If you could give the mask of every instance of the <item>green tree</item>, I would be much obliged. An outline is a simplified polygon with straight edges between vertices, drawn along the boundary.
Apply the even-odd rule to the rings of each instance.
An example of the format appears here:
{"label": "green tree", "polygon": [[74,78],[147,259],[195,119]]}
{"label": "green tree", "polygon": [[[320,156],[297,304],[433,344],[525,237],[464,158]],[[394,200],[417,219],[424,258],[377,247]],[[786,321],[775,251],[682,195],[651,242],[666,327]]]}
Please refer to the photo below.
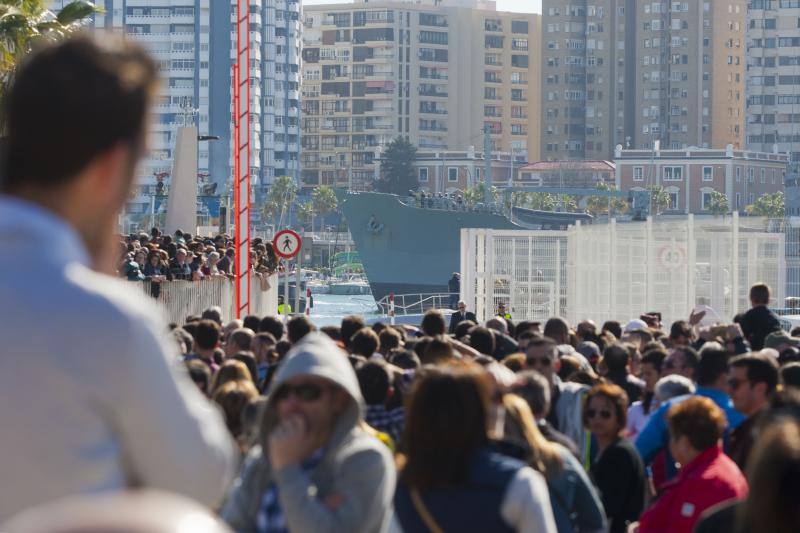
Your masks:
{"label": "green tree", "polygon": [[[467,207],[473,207],[479,203],[484,203],[485,199],[485,182],[480,182],[468,189],[464,193],[464,202]],[[500,194],[496,186],[492,186],[491,189],[492,197],[494,202],[498,201]]]}
{"label": "green tree", "polygon": [[730,208],[727,195],[718,191],[713,191],[710,196],[709,202],[707,203],[706,207],[709,212],[715,216],[724,215],[730,212]]}
{"label": "green tree", "polygon": [[652,214],[656,215],[660,214],[670,206],[671,200],[670,194],[661,186],[656,185],[649,188],[651,199],[651,208],[650,210]]}
{"label": "green tree", "polygon": [[766,194],[761,196],[752,204],[746,207],[746,211],[750,214],[756,216],[761,216],[769,218],[783,218],[785,215],[785,210],[784,195],[782,191],[774,194]]}
{"label": "green tree", "polygon": [[554,195],[547,193],[534,192],[529,194],[528,199],[527,207],[531,209],[545,211],[554,211],[556,207],[556,199]]}
{"label": "green tree", "polygon": [[262,211],[265,218],[272,220],[275,225],[281,225],[284,219],[284,215],[287,214],[291,206],[295,202],[297,191],[297,186],[294,181],[290,176],[275,177],[269,189]]}
{"label": "green tree", "polygon": [[[338,205],[337,199],[334,190],[329,186],[323,185],[316,188],[312,193],[312,202],[314,213],[322,218],[336,209]],[[313,233],[313,218],[311,222]]]}
{"label": "green tree", "polygon": [[300,222],[304,224],[313,224],[314,208],[313,203],[309,201],[297,205],[297,210],[296,214]]}
{"label": "green tree", "polygon": [[419,186],[417,174],[414,164],[417,150],[405,137],[399,136],[390,142],[382,156],[381,169],[382,176],[376,183],[376,189],[381,192],[407,196],[409,190],[416,190]]}
{"label": "green tree", "polygon": [[563,212],[577,212],[578,210],[577,202],[575,196],[569,195],[563,194],[565,195],[557,195],[556,200],[557,210]]}
{"label": "green tree", "polygon": [[[596,196],[591,196],[587,198],[586,211],[593,216],[606,215],[612,216],[615,214],[624,214],[629,208],[627,201],[620,197]],[[616,187],[603,183],[596,184],[596,189],[600,191],[616,191]]]}
{"label": "green tree", "polygon": [[[84,22],[94,13],[101,12],[91,1],[75,1],[65,5],[57,15],[47,8],[49,2],[45,0],[0,0],[0,101],[1,101],[13,77],[14,71],[21,60],[38,41],[59,39],[81,28]],[[0,114],[0,124],[3,118]]]}

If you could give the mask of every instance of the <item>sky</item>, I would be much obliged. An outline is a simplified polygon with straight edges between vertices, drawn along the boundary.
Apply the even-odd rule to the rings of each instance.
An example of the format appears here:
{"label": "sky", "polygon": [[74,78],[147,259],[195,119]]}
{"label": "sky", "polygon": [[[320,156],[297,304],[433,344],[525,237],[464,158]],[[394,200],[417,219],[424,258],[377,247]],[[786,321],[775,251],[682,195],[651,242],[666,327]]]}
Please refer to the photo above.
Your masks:
{"label": "sky", "polygon": [[[501,11],[523,12],[530,13],[541,13],[541,0],[497,0],[497,8]],[[343,3],[348,0],[303,0],[303,5],[308,5],[332,3]]]}

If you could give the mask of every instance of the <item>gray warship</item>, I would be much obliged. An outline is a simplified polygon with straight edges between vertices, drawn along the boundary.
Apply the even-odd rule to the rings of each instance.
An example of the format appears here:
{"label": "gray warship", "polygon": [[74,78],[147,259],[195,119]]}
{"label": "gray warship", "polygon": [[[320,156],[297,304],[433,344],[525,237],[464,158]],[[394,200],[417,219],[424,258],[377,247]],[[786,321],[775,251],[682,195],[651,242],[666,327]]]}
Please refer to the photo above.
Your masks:
{"label": "gray warship", "polygon": [[404,294],[443,293],[448,291],[447,283],[453,273],[460,270],[460,231],[464,228],[513,229],[564,229],[577,221],[587,222],[593,219],[589,214],[542,211],[513,207],[511,217],[488,208],[468,208],[446,198],[434,198],[402,197],[386,193],[337,191],[340,207],[360,256],[374,299],[379,301],[390,293]]}

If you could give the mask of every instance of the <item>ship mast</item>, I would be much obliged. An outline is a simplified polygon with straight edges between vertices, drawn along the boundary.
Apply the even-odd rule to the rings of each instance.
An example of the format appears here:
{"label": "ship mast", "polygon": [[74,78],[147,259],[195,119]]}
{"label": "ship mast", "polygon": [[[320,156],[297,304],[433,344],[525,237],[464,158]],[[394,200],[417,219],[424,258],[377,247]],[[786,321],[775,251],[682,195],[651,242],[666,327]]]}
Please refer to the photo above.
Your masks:
{"label": "ship mast", "polygon": [[484,204],[488,207],[493,203],[492,190],[492,177],[491,154],[492,150],[489,125],[488,124],[484,126],[484,160],[485,166],[484,175],[485,193]]}

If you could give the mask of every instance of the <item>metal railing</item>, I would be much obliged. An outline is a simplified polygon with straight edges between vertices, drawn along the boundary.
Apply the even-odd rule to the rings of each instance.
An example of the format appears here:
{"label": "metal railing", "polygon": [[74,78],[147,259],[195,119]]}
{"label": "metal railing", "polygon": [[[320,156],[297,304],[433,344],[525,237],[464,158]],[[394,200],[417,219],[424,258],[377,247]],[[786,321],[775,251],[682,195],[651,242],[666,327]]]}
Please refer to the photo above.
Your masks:
{"label": "metal railing", "polygon": [[454,305],[459,297],[459,293],[418,293],[416,294],[407,294],[389,295],[385,296],[376,302],[377,307],[380,314],[387,316],[393,311],[395,316],[412,315],[423,314],[431,309],[452,309],[451,305],[451,298]]}

